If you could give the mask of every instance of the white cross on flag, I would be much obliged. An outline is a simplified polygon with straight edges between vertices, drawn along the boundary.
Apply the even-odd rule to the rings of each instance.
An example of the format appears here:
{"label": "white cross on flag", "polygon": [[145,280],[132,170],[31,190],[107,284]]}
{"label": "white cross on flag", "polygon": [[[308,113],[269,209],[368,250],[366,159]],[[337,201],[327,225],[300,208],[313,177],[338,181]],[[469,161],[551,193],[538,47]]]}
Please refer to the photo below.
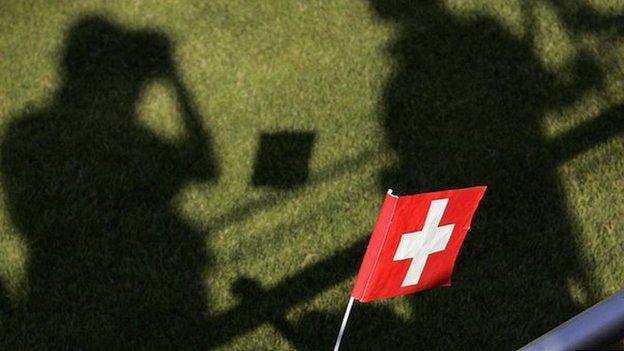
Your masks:
{"label": "white cross on flag", "polygon": [[437,286],[450,286],[450,280],[456,258],[469,228],[474,213],[486,189],[485,185],[468,188],[396,197],[389,190],[386,196],[370,240],[351,295],[356,299],[362,302],[412,293],[433,288]]}

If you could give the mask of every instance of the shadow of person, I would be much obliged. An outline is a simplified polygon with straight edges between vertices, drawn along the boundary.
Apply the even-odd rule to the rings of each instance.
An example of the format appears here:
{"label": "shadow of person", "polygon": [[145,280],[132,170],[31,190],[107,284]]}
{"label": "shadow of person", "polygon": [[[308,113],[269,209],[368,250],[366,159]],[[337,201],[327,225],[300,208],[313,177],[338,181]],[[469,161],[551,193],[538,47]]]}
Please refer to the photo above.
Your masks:
{"label": "shadow of person", "polygon": [[[62,60],[62,82],[52,102],[42,110],[19,117],[8,128],[2,146],[2,175],[11,217],[28,245],[27,295],[4,327],[3,349],[60,348],[95,349],[201,349],[208,327],[205,285],[202,276],[209,264],[204,235],[180,218],[170,203],[186,182],[193,180],[211,181],[217,177],[217,165],[212,153],[210,140],[175,69],[169,38],[156,31],[128,30],[104,18],[86,17],[73,25],[68,34]],[[175,92],[186,133],[184,141],[176,143],[163,140],[138,122],[136,110],[140,95],[148,83],[158,80],[169,84]]]}
{"label": "shadow of person", "polygon": [[[566,211],[566,198],[556,171],[558,166],[624,130],[624,106],[613,106],[597,117],[556,137],[548,138],[542,127],[544,115],[551,110],[571,104],[586,92],[602,85],[602,74],[588,56],[582,53],[570,68],[573,79],[563,82],[543,67],[528,44],[508,33],[494,21],[485,18],[463,21],[456,18],[435,2],[380,1],[371,3],[379,15],[398,24],[399,34],[391,50],[397,66],[385,89],[383,124],[388,142],[398,156],[397,166],[382,174],[381,185],[406,193],[482,184],[490,186],[477,214],[473,231],[466,241],[458,262],[457,285],[450,289],[436,289],[409,298],[412,318],[401,318],[381,303],[356,304],[352,312],[342,345],[344,349],[388,350],[411,349],[420,345],[434,349],[508,349],[521,346],[577,313],[581,307],[570,294],[571,289],[581,287],[588,295],[587,301],[594,301],[588,265],[575,238],[574,218]],[[222,346],[235,337],[268,323],[298,349],[328,349],[334,344],[342,315],[321,311],[306,311],[298,318],[286,317],[294,306],[310,301],[328,289],[356,274],[367,240],[362,240],[298,272],[268,290],[250,278],[240,278],[233,286],[232,294],[240,300],[236,306],[213,317],[215,325],[228,325],[213,337],[211,346]],[[244,205],[225,221],[246,216],[259,207]]]}
{"label": "shadow of person", "polygon": [[382,121],[387,141],[398,157],[396,166],[385,171],[381,180],[384,189],[391,188],[401,193],[413,193],[483,184],[489,187],[457,262],[456,286],[410,297],[414,318],[404,329],[405,337],[411,339],[413,346],[422,345],[432,349],[507,349],[519,347],[578,313],[581,307],[570,294],[573,287],[592,295],[588,262],[584,259],[575,235],[575,219],[567,212],[566,197],[556,170],[562,163],[622,130],[621,106],[559,137],[549,138],[544,129],[544,116],[550,111],[572,103],[588,90],[602,86],[602,74],[588,55],[582,54],[567,69],[573,78],[563,81],[544,68],[529,44],[512,35],[493,20],[485,18],[460,19],[450,14],[441,1],[373,1],[372,6],[379,17],[397,24],[398,34],[390,49],[395,66],[385,90]]}

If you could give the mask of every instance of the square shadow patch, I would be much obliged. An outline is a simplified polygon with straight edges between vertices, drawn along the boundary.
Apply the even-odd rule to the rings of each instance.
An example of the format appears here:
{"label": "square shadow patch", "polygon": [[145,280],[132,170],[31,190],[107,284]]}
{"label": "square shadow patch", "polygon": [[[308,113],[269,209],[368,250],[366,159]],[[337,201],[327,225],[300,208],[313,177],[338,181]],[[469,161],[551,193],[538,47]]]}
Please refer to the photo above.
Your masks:
{"label": "square shadow patch", "polygon": [[315,133],[311,132],[278,132],[280,133],[262,134],[254,168],[252,183],[255,186],[264,186],[281,189],[288,189],[303,185],[308,180],[309,166],[309,161],[315,137]]}

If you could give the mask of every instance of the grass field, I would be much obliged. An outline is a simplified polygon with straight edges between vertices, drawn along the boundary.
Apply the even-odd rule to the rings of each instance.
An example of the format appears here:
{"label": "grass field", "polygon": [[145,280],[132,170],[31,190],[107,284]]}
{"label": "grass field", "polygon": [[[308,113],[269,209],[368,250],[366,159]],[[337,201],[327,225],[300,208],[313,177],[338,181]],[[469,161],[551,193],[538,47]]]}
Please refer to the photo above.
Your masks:
{"label": "grass field", "polygon": [[624,84],[624,6],[618,0],[551,1],[241,1],[83,1],[6,1],[0,13],[0,349],[226,349],[245,350],[330,349],[385,189],[408,193],[484,184],[489,188],[457,261],[453,287],[353,307],[343,349],[510,349],[519,347],[623,287],[624,265]]}

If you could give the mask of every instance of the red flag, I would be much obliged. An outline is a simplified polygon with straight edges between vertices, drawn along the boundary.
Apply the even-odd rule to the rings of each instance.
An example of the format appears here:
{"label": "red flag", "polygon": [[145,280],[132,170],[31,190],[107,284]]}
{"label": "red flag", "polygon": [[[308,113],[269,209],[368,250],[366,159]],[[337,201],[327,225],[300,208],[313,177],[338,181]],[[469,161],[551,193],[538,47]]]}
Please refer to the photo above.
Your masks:
{"label": "red flag", "polygon": [[396,197],[389,190],[386,195],[371,237],[351,295],[361,302],[407,294],[429,289],[439,286],[450,286],[450,279],[456,258],[469,228],[474,213],[486,189],[485,185],[468,188]]}

